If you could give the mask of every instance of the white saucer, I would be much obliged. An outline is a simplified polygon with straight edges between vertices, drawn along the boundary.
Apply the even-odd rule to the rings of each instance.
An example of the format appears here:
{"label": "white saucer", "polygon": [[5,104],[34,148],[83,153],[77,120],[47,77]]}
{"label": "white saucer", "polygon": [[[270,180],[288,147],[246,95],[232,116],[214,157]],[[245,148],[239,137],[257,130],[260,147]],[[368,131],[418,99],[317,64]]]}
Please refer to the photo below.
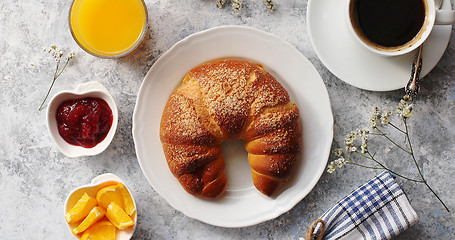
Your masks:
{"label": "white saucer", "polygon": [[[307,23],[310,40],[317,55],[324,65],[336,76],[347,83],[362,89],[377,91],[386,91],[399,89],[405,86],[409,79],[411,70],[411,65],[415,55],[415,51],[399,57],[385,57],[372,53],[356,42],[353,36],[349,35],[344,15],[346,1],[342,0],[309,0],[307,11]],[[420,78],[422,78],[432,70],[441,58],[446,48],[450,38],[452,27],[450,24],[445,26],[435,26],[431,34],[423,46],[423,66]],[[447,0],[443,2],[441,9],[451,9],[451,3]]]}

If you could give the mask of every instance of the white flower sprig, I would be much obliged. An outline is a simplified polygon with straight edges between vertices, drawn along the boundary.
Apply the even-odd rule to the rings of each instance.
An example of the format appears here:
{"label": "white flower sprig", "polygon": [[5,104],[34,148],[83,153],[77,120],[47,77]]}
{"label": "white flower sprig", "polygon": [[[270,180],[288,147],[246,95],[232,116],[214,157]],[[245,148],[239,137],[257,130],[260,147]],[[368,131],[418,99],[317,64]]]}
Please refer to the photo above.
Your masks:
{"label": "white flower sprig", "polygon": [[[399,128],[391,122],[391,111],[389,110],[381,111],[379,107],[375,107],[371,113],[369,119],[369,123],[374,135],[381,136],[385,138],[401,150],[410,156],[414,163],[419,175],[417,179],[404,176],[387,167],[385,164],[380,162],[368,149],[368,142],[370,131],[366,129],[356,129],[347,135],[344,141],[345,149],[339,148],[335,149],[332,154],[337,158],[328,165],[327,172],[334,173],[337,168],[340,168],[348,164],[371,169],[381,169],[389,171],[401,178],[418,183],[423,183],[436,197],[448,212],[449,210],[445,204],[429,185],[424,177],[415,157],[410,138],[407,121],[412,115],[413,106],[411,103],[411,98],[408,96],[404,96],[398,105],[396,112],[402,121],[404,126],[404,130]],[[389,126],[405,135],[406,146],[401,146],[391,139],[387,134],[382,131],[382,126]],[[355,161],[353,154],[357,155],[372,161],[374,165],[363,164]],[[359,142],[357,139],[360,139],[360,151],[358,146]]]}
{"label": "white flower sprig", "polygon": [[44,99],[39,108],[39,110],[42,110],[46,101],[55,82],[65,69],[71,59],[73,59],[75,55],[74,51],[70,52],[65,58],[63,67],[61,67],[61,61],[64,54],[63,50],[54,45],[53,45],[49,47],[44,47],[43,50],[48,53],[53,57],[57,64],[56,65],[56,69],[54,73],[53,80],[49,89]]}
{"label": "white flower sprig", "polygon": [[[242,0],[232,0],[232,8],[235,13],[239,13],[241,11],[242,5]],[[269,10],[273,12],[276,8],[275,5],[272,0],[264,0],[264,2],[266,6]],[[226,0],[217,0],[216,5],[217,8],[221,8],[225,6]],[[254,1],[256,0],[252,0]]]}

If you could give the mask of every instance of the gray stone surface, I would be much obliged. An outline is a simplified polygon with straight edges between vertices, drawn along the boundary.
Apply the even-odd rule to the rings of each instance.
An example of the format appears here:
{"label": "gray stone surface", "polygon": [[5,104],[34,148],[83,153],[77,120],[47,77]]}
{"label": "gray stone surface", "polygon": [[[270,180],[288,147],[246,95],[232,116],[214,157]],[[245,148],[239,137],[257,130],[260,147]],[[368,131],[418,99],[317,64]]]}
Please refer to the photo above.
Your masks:
{"label": "gray stone surface", "polygon": [[[250,227],[231,229],[211,226],[189,218],[172,208],[146,181],[137,162],[132,135],[132,117],[138,90],[146,73],[160,55],[181,39],[199,31],[222,25],[242,25],[251,26],[279,36],[293,45],[314,64],[321,75],[330,95],[334,117],[334,139],[333,148],[342,146],[345,135],[353,129],[367,125],[369,112],[375,106],[393,109],[403,94],[402,90],[387,92],[372,92],[358,89],[341,81],[324,67],[313,50],[307,33],[306,16],[307,0],[276,0],[278,7],[274,14],[267,11],[262,1],[244,0],[244,7],[240,14],[234,14],[229,7],[217,9],[213,0],[146,0],[149,13],[149,31],[144,42],[137,51],[124,58],[111,60],[97,58],[83,52],[72,39],[68,28],[67,15],[71,1],[31,0],[0,0],[0,140],[0,235],[2,239],[72,239],[63,217],[63,204],[67,195],[73,188],[89,182],[93,177],[106,172],[115,173],[126,181],[132,190],[138,206],[138,225],[133,239],[296,239],[304,233],[309,225],[338,200],[379,172],[348,166],[333,174],[325,173],[311,193],[291,210],[275,219]],[[436,199],[424,186],[399,179],[421,220],[397,239],[455,239],[455,183],[455,132],[453,122],[455,118],[455,43],[453,34],[448,48],[438,65],[422,81],[422,91],[415,103],[415,111],[410,123],[415,153],[419,164],[431,185],[452,211],[447,213]],[[70,159],[61,154],[53,143],[46,128],[46,110],[38,111],[38,107],[50,85],[55,63],[51,57],[42,51],[42,47],[53,44],[77,52],[75,60],[55,83],[51,96],[61,90],[73,89],[80,83],[95,80],[107,86],[117,103],[119,110],[119,126],[113,141],[107,150],[98,156]],[[399,171],[411,175],[415,173],[412,163],[396,150],[372,138],[370,144],[380,158]],[[399,134],[391,133],[391,137],[401,139]]]}

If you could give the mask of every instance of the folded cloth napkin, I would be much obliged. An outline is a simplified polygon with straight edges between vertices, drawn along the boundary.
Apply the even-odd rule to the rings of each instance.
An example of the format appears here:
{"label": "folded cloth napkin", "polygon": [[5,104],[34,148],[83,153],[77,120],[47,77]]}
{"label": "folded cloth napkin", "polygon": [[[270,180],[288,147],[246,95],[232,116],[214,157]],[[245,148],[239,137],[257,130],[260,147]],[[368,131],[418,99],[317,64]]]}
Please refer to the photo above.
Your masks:
{"label": "folded cloth napkin", "polygon": [[307,234],[304,239],[310,240],[322,239],[326,240],[337,239],[391,239],[404,231],[418,221],[418,217],[401,187],[397,183],[393,175],[389,171],[385,171],[373,178],[341,200],[334,206],[323,214],[308,230]]}

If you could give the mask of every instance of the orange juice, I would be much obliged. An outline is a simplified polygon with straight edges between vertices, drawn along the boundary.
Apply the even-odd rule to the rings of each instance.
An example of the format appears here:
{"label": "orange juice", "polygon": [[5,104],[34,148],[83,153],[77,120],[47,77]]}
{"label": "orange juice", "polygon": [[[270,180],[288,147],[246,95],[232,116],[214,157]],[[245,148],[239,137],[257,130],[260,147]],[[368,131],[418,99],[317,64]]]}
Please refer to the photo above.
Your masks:
{"label": "orange juice", "polygon": [[69,14],[70,27],[72,34],[76,41],[83,49],[92,54],[103,57],[116,57],[125,55],[136,48],[141,41],[145,33],[147,24],[147,11],[143,0],[74,0]]}

